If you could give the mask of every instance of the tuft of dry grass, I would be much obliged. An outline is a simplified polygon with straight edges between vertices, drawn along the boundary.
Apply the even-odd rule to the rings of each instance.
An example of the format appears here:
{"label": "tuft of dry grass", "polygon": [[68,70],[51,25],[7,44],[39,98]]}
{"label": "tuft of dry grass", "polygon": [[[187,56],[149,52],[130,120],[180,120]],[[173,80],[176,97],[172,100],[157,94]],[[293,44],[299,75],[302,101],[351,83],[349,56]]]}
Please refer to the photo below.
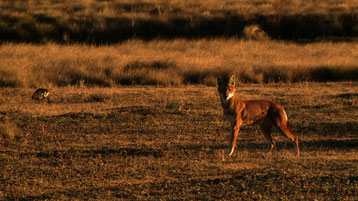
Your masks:
{"label": "tuft of dry grass", "polygon": [[0,133],[1,141],[3,145],[16,144],[16,141],[20,139],[21,134],[21,130],[13,123],[5,121],[4,123],[0,123]]}

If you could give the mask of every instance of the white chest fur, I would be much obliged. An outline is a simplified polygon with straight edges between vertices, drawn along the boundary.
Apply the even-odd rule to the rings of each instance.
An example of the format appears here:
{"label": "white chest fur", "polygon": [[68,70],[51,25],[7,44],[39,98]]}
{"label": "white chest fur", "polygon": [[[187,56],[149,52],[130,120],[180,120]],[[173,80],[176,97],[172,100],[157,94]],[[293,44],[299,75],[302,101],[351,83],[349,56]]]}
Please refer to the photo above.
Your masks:
{"label": "white chest fur", "polygon": [[225,99],[224,94],[220,93],[220,97],[222,102],[225,103],[227,103],[234,95],[234,93],[230,93]]}

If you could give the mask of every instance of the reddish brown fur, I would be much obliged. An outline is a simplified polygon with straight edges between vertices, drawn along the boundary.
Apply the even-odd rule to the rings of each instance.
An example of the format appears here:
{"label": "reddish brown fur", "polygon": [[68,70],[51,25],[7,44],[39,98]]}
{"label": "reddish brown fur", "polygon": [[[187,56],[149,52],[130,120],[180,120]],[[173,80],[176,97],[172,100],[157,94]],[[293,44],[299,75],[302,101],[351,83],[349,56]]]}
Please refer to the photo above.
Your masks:
{"label": "reddish brown fur", "polygon": [[[268,151],[266,152],[271,152],[274,147],[275,147],[275,143],[271,136],[271,131],[273,126],[282,134],[290,139],[295,143],[296,147],[296,152],[299,156],[299,150],[298,139],[291,132],[288,126],[287,121],[287,115],[283,107],[280,105],[271,101],[265,100],[248,100],[246,101],[237,99],[235,92],[235,83],[233,75],[228,79],[218,78],[218,89],[220,96],[221,101],[224,112],[224,116],[228,119],[231,124],[232,128],[231,140],[229,146],[229,156],[233,153],[240,128],[241,125],[255,124],[259,124],[262,131],[268,143]],[[232,98],[228,98],[231,94]]]}

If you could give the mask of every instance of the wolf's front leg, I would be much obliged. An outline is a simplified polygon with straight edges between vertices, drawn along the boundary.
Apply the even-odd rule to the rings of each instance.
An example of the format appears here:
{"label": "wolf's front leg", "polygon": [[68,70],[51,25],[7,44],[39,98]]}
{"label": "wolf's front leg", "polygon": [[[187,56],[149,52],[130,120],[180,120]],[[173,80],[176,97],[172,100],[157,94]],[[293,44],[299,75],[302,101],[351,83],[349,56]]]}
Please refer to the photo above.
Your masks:
{"label": "wolf's front leg", "polygon": [[229,156],[233,154],[235,147],[236,141],[238,136],[239,130],[239,128],[235,129],[234,128],[231,134],[231,137],[229,138],[231,138],[229,146]]}
{"label": "wolf's front leg", "polygon": [[241,120],[240,116],[237,116],[235,120],[232,125],[232,130],[231,139],[229,147],[229,156],[233,154],[235,147],[235,146],[237,139],[241,124],[242,124],[242,118]]}

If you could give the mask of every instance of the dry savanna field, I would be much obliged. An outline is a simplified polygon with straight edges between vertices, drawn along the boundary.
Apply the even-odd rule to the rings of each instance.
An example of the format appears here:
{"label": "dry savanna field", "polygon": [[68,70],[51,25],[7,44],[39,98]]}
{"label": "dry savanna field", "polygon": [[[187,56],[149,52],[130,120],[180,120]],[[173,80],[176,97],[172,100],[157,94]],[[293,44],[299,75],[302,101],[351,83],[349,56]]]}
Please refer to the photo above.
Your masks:
{"label": "dry savanna field", "polygon": [[203,86],[163,87],[80,88],[74,87],[52,88],[50,103],[39,103],[30,99],[33,90],[25,88],[6,88],[1,90],[1,159],[2,182],[1,197],[7,200],[78,199],[131,200],[211,200],[215,199],[236,200],[258,199],[265,200],[357,200],[358,174],[357,170],[358,160],[358,106],[357,83],[353,82],[335,83],[257,84],[248,84],[238,87],[237,92],[242,99],[270,99],[280,103],[286,108],[293,133],[300,138],[301,156],[296,157],[293,144],[276,132],[272,134],[277,143],[276,149],[270,155],[265,155],[266,141],[256,126],[246,126],[241,130],[236,151],[231,157],[227,156],[228,148],[229,124],[223,119],[216,87]]}
{"label": "dry savanna field", "polygon": [[[269,0],[187,1],[145,0],[138,1],[116,0],[45,1],[5,0],[0,2],[0,200],[358,200],[358,30],[356,25],[358,6],[357,1],[343,0]],[[216,83],[219,74],[234,74],[237,82],[236,92],[239,99],[268,99],[281,104],[286,110],[292,133],[299,138],[301,155],[296,157],[293,143],[275,131],[273,137],[277,144],[272,153],[266,154],[266,140],[257,126],[242,126],[234,155],[228,156],[230,125],[224,118]],[[37,88],[46,88],[50,90],[49,101],[32,100],[31,96]]]}

